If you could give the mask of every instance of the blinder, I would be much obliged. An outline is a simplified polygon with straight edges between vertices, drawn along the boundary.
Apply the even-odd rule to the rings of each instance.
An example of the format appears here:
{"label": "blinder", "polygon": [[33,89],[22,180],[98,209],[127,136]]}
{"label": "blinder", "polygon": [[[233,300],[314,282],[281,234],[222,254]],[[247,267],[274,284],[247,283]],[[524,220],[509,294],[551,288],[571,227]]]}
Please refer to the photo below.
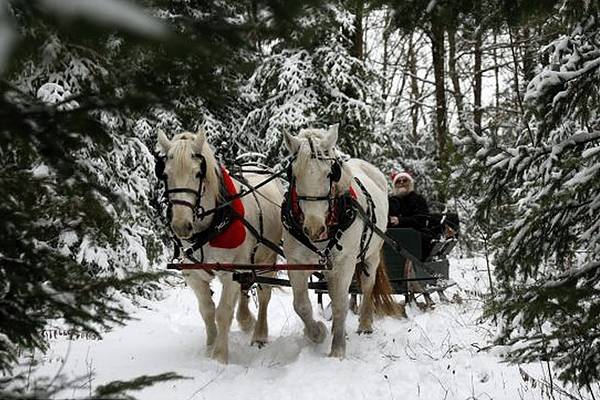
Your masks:
{"label": "blinder", "polygon": [[194,154],[193,158],[199,158],[200,160],[200,169],[198,173],[196,174],[196,178],[200,178],[198,179],[202,180],[205,178],[207,170],[207,166],[205,157],[201,154]]}
{"label": "blinder", "polygon": [[154,168],[155,176],[160,180],[162,180],[166,178],[164,173],[165,169],[165,159],[157,154],[155,156],[155,170]]}
{"label": "blinder", "polygon": [[[342,170],[341,161],[337,158],[327,157],[329,158],[314,156],[313,155],[312,159],[327,160],[333,160],[330,171],[328,175],[329,179],[333,182],[339,182],[341,178]],[[292,184],[295,180],[293,173],[292,166],[293,161],[296,159],[296,156],[294,155],[288,164],[286,171],[287,177],[287,181]]]}
{"label": "blinder", "polygon": [[330,180],[333,182],[339,182],[341,178],[341,172],[342,174],[340,161],[336,158],[335,160],[331,167],[331,171],[329,175]]}

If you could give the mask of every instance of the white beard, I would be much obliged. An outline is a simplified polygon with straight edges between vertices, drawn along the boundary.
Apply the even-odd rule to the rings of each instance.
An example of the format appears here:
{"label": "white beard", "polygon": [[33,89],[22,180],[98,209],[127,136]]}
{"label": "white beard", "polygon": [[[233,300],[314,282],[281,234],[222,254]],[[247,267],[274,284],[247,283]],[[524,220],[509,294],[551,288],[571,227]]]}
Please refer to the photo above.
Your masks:
{"label": "white beard", "polygon": [[398,188],[394,187],[393,191],[392,189],[392,194],[395,195],[399,196],[403,196],[409,193],[411,191],[407,188],[403,187]]}

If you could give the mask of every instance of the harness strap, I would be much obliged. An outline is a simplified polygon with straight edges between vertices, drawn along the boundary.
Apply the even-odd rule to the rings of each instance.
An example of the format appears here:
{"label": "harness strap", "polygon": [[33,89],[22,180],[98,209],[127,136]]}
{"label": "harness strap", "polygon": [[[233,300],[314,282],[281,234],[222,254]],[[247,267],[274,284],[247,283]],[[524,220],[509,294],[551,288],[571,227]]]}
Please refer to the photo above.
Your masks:
{"label": "harness strap", "polygon": [[329,262],[330,257],[333,249],[339,250],[343,249],[339,243],[343,233],[354,221],[356,216],[356,212],[354,208],[354,202],[351,201],[352,197],[347,193],[336,199],[338,203],[337,211],[339,214],[337,219],[338,223],[331,228],[333,233],[325,247],[321,249],[317,248],[314,244],[304,233],[302,228],[295,217],[293,209],[294,202],[292,196],[293,188],[289,189],[285,197],[281,210],[281,217],[283,225],[293,237],[310,250],[321,258],[322,262]]}
{"label": "harness strap", "polygon": [[173,199],[171,200],[170,201],[171,205],[179,205],[188,207],[193,210],[195,210],[195,205],[188,201],[184,200],[177,199]]}
{"label": "harness strap", "polygon": [[177,193],[190,193],[196,195],[198,195],[199,192],[197,190],[186,188],[175,188],[173,189],[169,189],[165,191],[166,194]]}
{"label": "harness strap", "polygon": [[[251,190],[252,194],[256,203],[259,213],[258,215],[259,219],[259,227],[258,236],[251,231],[257,240],[253,248],[250,259],[252,264],[255,264],[255,259],[259,244],[261,243],[261,239],[265,239],[264,236],[264,222],[262,206],[261,205],[256,194],[256,190]],[[252,187],[246,178],[241,174],[234,179],[236,179],[247,187],[252,189]],[[242,224],[246,220],[242,216]]]}
{"label": "harness strap", "polygon": [[241,191],[236,194],[232,196],[228,196],[228,201],[217,206],[207,211],[204,211],[196,216],[201,219],[214,213],[222,209],[230,206],[235,200],[246,196],[249,194],[253,193],[258,189],[263,186],[275,179],[286,173],[286,171],[282,170],[272,175],[255,186],[246,185],[250,188],[247,190]]}
{"label": "harness strap", "polygon": [[[369,276],[366,266],[365,261],[367,250],[371,242],[373,235],[373,229],[369,229],[369,224],[365,223],[361,234],[360,250],[357,258],[360,260],[360,265],[363,273],[367,276]],[[377,220],[375,212],[376,207],[370,194],[359,179],[355,177],[354,179],[361,190],[365,195],[367,203],[367,208],[368,220],[371,226],[376,226]]]}
{"label": "harness strap", "polygon": [[[411,261],[415,265],[427,271],[432,276],[440,275],[432,271],[419,259],[409,252],[399,243],[395,240],[389,236],[372,222],[367,213],[358,202],[355,202],[357,211],[360,216],[365,222],[365,224],[368,224],[370,229],[381,238],[397,252],[407,259]],[[362,184],[356,177],[354,179],[360,187]]]}
{"label": "harness strap", "polygon": [[269,248],[273,251],[282,256],[284,256],[283,250],[279,246],[262,236],[245,218],[241,217],[240,220],[246,227],[256,239],[257,241]]}

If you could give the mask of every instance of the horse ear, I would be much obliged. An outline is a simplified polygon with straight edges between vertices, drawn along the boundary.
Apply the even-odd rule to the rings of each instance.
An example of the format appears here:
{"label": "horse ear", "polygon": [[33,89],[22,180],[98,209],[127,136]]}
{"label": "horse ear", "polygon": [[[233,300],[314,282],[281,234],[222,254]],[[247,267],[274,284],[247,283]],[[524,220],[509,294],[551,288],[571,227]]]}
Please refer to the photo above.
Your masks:
{"label": "horse ear", "polygon": [[195,150],[199,153],[201,153],[203,147],[206,140],[206,132],[204,128],[200,127],[197,132],[194,140],[194,144]]}
{"label": "horse ear", "polygon": [[326,135],[321,143],[324,150],[328,150],[332,148],[336,145],[338,137],[338,130],[339,124],[336,124],[331,126],[328,130]]}
{"label": "horse ear", "polygon": [[300,146],[300,142],[298,139],[287,132],[284,132],[284,142],[288,150],[291,154],[296,154],[298,151]]}
{"label": "horse ear", "polygon": [[160,147],[165,154],[168,153],[169,150],[171,146],[171,142],[167,137],[164,132],[160,129],[157,130],[157,135],[158,143]]}

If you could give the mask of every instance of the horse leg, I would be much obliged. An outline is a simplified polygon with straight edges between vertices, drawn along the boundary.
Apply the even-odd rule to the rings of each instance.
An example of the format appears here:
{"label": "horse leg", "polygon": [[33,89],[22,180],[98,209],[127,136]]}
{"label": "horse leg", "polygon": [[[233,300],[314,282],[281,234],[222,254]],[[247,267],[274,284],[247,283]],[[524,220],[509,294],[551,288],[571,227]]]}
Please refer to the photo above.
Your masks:
{"label": "horse leg", "polygon": [[224,275],[220,277],[223,287],[221,297],[216,312],[217,335],[214,346],[213,352],[211,358],[225,364],[228,362],[228,347],[229,333],[233,317],[235,305],[240,291],[240,285],[232,280],[232,275]]}
{"label": "horse leg", "polygon": [[212,292],[210,288],[210,281],[202,278],[199,273],[186,271],[184,275],[186,282],[193,290],[198,302],[198,306],[206,327],[206,339],[207,353],[211,352],[217,333],[217,329],[215,321],[215,305],[212,299]]}
{"label": "horse leg", "polygon": [[252,313],[249,308],[250,294],[249,296],[248,290],[241,290],[240,297],[236,314],[236,319],[239,325],[243,332],[249,333],[254,327],[256,321]]}
{"label": "horse leg", "polygon": [[350,264],[354,267],[355,263],[349,263],[348,259],[344,259],[342,263],[338,264],[338,270],[328,275],[328,287],[332,303],[332,312],[333,316],[332,331],[333,336],[331,350],[329,356],[341,358],[345,357],[346,345],[346,341],[345,322],[348,310],[348,305],[349,289],[353,276],[354,268],[344,268]]}
{"label": "horse leg", "polygon": [[357,332],[360,334],[371,334],[373,331],[373,301],[372,294],[376,279],[376,275],[380,256],[378,252],[367,259],[366,258],[364,266],[365,270],[360,272],[361,286],[363,296],[360,308],[359,325]]}
{"label": "horse leg", "polygon": [[[256,323],[252,340],[251,345],[256,344],[260,349],[268,342],[268,326],[267,317],[268,305],[270,301],[272,290],[271,285],[258,285],[257,291],[259,304],[258,317],[257,323]],[[275,277],[275,273],[271,273],[266,276]]]}
{"label": "horse leg", "polygon": [[[405,296],[405,302],[407,305],[413,302],[416,302],[414,286],[412,281],[407,281],[406,285],[407,289]],[[414,271],[412,267],[412,262],[406,259],[404,267],[404,275],[405,279],[414,279]]]}
{"label": "horse leg", "polygon": [[296,312],[305,324],[305,335],[314,342],[319,343],[323,342],[327,334],[327,330],[323,322],[314,320],[312,306],[309,299],[308,292],[308,277],[310,273],[299,271],[289,271],[288,273],[291,285],[293,289],[293,305]]}
{"label": "horse leg", "polygon": [[358,295],[356,294],[351,294],[350,296],[350,300],[349,309],[354,313],[352,314],[358,315],[359,313]]}
{"label": "horse leg", "polygon": [[[259,305],[257,322],[254,328],[254,333],[252,338],[251,345],[256,344],[260,349],[268,342],[268,326],[267,315],[268,307],[271,297],[272,289],[270,285],[258,285],[257,292]],[[270,254],[267,258],[266,263],[269,264],[275,264],[277,261],[277,254],[271,251]],[[272,278],[276,276],[276,272],[268,273],[267,276]]]}

